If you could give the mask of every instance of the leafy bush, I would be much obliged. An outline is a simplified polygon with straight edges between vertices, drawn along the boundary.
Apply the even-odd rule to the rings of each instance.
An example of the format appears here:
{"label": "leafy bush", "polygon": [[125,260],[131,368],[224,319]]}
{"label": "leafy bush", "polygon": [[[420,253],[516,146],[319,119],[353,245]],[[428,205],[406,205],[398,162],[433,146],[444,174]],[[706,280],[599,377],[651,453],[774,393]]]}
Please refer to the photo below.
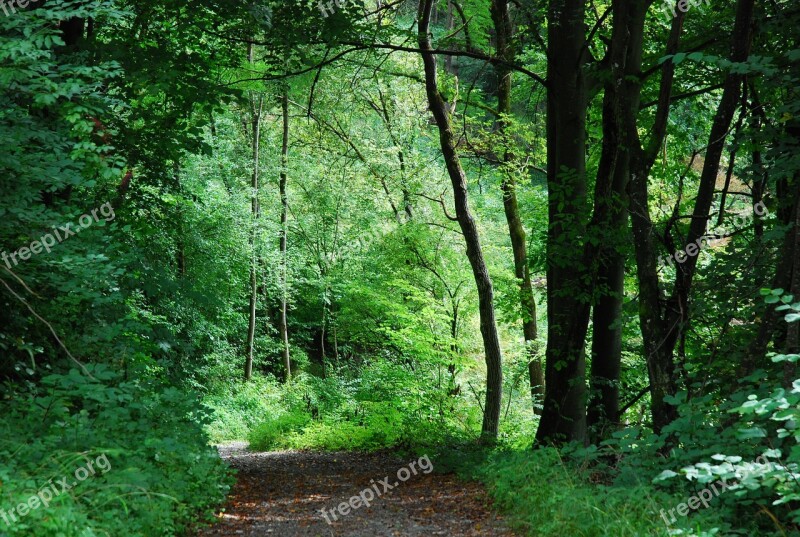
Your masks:
{"label": "leafy bush", "polygon": [[686,499],[678,496],[670,496],[647,485],[625,487],[603,484],[597,481],[600,476],[584,464],[580,465],[565,458],[557,449],[549,448],[521,451],[486,451],[469,448],[465,450],[448,449],[436,457],[437,470],[454,470],[464,477],[484,482],[499,508],[506,512],[509,523],[523,534],[532,536],[633,537],[679,535],[707,535],[674,526],[671,534],[659,514],[661,509],[673,507]]}
{"label": "leafy bush", "polygon": [[268,420],[263,422],[259,425],[247,436],[250,443],[250,448],[256,450],[267,450],[285,445],[282,441],[285,434],[299,431],[310,422],[311,416],[304,413],[297,413],[291,412]]}
{"label": "leafy bush", "polygon": [[[480,413],[476,405],[471,405],[460,395],[449,395],[446,390],[431,383],[420,381],[420,376],[428,373],[420,368],[415,374],[403,365],[379,361],[356,370],[344,369],[330,372],[325,379],[300,373],[289,385],[278,385],[269,381],[256,381],[258,387],[237,392],[245,398],[214,396],[205,399],[214,408],[215,417],[212,436],[226,436],[220,432],[251,430],[247,436],[253,449],[308,449],[373,451],[386,448],[437,445],[458,439],[463,440],[475,437],[480,425]],[[257,410],[246,401],[260,393],[260,405]],[[252,422],[257,419],[260,425],[252,427]]]}
{"label": "leafy bush", "polygon": [[78,468],[104,455],[110,468],[104,473],[98,472],[72,489],[56,496],[48,507],[41,506],[8,526],[0,518],[1,535],[43,537],[84,537],[92,535],[167,536],[182,534],[198,515],[210,520],[216,506],[224,499],[231,482],[225,467],[215,450],[210,447],[200,425],[208,419],[194,396],[154,383],[128,381],[101,365],[87,367],[93,379],[72,369],[68,374],[47,376],[28,392],[16,391],[13,399],[0,402],[0,483],[0,506],[7,511],[24,502],[50,484],[64,477],[71,479]]}
{"label": "leafy bush", "polygon": [[[789,388],[782,387],[784,374],[771,375],[762,370],[743,380],[743,386],[726,400],[718,401],[711,396],[699,397],[689,402],[684,401],[685,393],[679,399],[680,418],[666,430],[677,439],[677,447],[672,451],[668,466],[654,479],[674,490],[687,490],[693,481],[703,486],[720,480],[731,481],[729,492],[720,496],[718,508],[726,520],[739,522],[746,520],[755,526],[752,530],[764,535],[774,532],[785,536],[788,525],[800,525],[800,493],[797,488],[800,477],[800,379],[795,380]],[[800,303],[793,303],[794,298],[779,289],[762,291],[768,304],[783,303],[776,310],[786,313],[786,322],[799,322]],[[796,362],[800,355],[771,353],[772,363]],[[756,512],[767,515],[757,519]],[[681,475],[685,480],[676,480]]]}
{"label": "leafy bush", "polygon": [[211,418],[205,429],[213,442],[218,443],[229,441],[247,439],[251,432],[265,417],[276,416],[284,412],[283,390],[274,379],[257,376],[250,382],[238,382],[226,384],[220,384],[213,393],[207,394],[204,398],[204,402],[211,412]]}

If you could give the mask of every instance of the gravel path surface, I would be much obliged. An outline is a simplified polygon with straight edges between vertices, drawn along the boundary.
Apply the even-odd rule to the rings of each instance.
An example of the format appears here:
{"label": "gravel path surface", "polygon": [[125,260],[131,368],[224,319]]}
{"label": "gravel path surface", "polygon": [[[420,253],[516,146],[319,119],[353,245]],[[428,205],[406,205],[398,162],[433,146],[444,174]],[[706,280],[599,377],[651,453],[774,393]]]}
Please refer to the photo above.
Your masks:
{"label": "gravel path surface", "polygon": [[[489,510],[487,494],[476,484],[459,481],[455,476],[422,472],[428,466],[423,462],[417,464],[417,473],[401,483],[397,473],[418,459],[403,460],[389,454],[286,452],[253,453],[246,450],[246,444],[240,443],[220,446],[220,454],[238,471],[237,480],[224,511],[215,525],[200,532],[197,537],[228,536],[334,537],[433,536],[484,536],[513,537],[500,518]],[[334,521],[331,510],[361,493],[369,500],[367,489],[380,492],[369,506],[361,505],[344,516],[338,512]],[[326,510],[330,525],[326,521],[321,509]],[[385,492],[382,482],[393,488]]]}

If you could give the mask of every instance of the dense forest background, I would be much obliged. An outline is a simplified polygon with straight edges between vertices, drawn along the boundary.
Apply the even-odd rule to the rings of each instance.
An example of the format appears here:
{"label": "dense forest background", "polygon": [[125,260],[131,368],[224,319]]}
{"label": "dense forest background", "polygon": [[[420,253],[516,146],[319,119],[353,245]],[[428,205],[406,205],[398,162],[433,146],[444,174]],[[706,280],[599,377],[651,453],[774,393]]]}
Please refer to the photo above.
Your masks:
{"label": "dense forest background", "polygon": [[[649,0],[397,0],[388,2],[232,0],[7,0],[0,4],[0,507],[0,536],[186,535],[214,517],[234,480],[210,443],[247,439],[252,449],[430,452],[439,469],[482,481],[521,535],[800,535],[800,234],[800,6],[792,0],[653,1]],[[43,508],[11,521],[5,514],[54,479],[102,456],[110,467]],[[709,506],[676,516],[668,511],[721,479],[732,485]]]}

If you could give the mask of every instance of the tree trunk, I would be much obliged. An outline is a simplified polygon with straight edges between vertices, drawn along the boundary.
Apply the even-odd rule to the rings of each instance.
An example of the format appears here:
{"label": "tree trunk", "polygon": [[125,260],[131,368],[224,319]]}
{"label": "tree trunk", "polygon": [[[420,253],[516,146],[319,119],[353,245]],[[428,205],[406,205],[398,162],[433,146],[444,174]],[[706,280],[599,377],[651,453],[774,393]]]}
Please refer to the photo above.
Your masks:
{"label": "tree trunk", "polygon": [[[690,290],[696,267],[697,257],[688,256],[683,263],[677,263],[675,286],[666,304],[662,305],[658,278],[657,251],[653,240],[654,228],[649,212],[647,189],[648,175],[665,135],[674,69],[674,65],[668,61],[663,66],[659,105],[649,144],[644,150],[638,140],[636,114],[632,105],[627,107],[629,144],[634,150],[631,166],[630,192],[640,294],[640,323],[643,337],[651,389],[651,407],[654,432],[659,432],[677,417],[677,409],[665,401],[678,391],[675,376],[674,350],[688,326]],[[729,73],[724,81],[722,97],[713,121],[700,182],[686,244],[691,244],[705,234],[721,157],[727,135],[739,98],[744,78],[741,74]],[[745,61],[749,55],[754,7],[754,0],[738,0],[731,57],[734,63]],[[668,55],[676,53],[684,12],[679,12],[673,24],[667,48]],[[643,21],[637,18],[635,31],[639,32]]]}
{"label": "tree trunk", "polygon": [[[186,249],[184,223],[185,218],[183,204],[180,204],[177,213],[177,226],[178,232],[176,240],[177,242],[176,246],[177,250],[176,254],[177,272],[177,276],[182,279],[186,274]],[[182,199],[183,196],[183,189],[181,175],[180,162],[173,162],[173,173],[177,190]]]}
{"label": "tree trunk", "polygon": [[431,14],[433,0],[420,0],[418,14],[418,42],[424,66],[426,91],[430,108],[440,133],[440,143],[448,172],[452,183],[457,220],[465,239],[468,258],[472,269],[478,293],[479,303],[480,328],[483,340],[487,370],[486,397],[481,436],[483,442],[490,443],[496,440],[498,432],[502,392],[502,355],[497,331],[493,301],[493,287],[483,255],[476,223],[468,204],[467,180],[456,151],[456,143],[448,110],[438,88],[438,80],[436,60],[429,35]]}
{"label": "tree trunk", "polygon": [[[528,361],[530,387],[534,413],[539,414],[538,404],[542,401],[544,393],[544,380],[541,362],[535,347],[535,342],[538,336],[536,308],[527,256],[526,234],[520,217],[516,192],[516,182],[511,172],[506,169],[504,179],[501,185],[503,193],[504,209],[514,256],[515,276],[519,285],[523,333]],[[491,15],[495,29],[497,57],[503,59],[508,64],[496,64],[495,69],[497,77],[498,112],[500,116],[498,131],[504,151],[503,160],[507,165],[513,159],[506,133],[512,111],[511,106],[512,72],[507,65],[514,61],[515,55],[511,44],[513,37],[513,28],[507,0],[492,0]]]}
{"label": "tree trunk", "polygon": [[548,336],[545,377],[545,395],[542,415],[536,437],[538,443],[556,443],[585,440],[586,432],[585,340],[588,329],[589,299],[580,292],[585,289],[587,272],[582,248],[576,248],[574,243],[583,237],[588,215],[585,166],[586,144],[586,85],[581,66],[585,63],[585,39],[584,30],[585,0],[550,0],[548,15],[547,124],[547,166],[549,221],[547,256],[548,260],[547,279]]}
{"label": "tree trunk", "polygon": [[624,273],[626,260],[627,224],[628,219],[626,190],[630,171],[630,151],[625,139],[625,119],[622,106],[638,107],[638,84],[632,84],[630,73],[641,68],[642,34],[630,30],[639,26],[629,21],[643,19],[644,13],[640,3],[638,9],[620,1],[612,7],[613,25],[608,64],[609,76],[604,86],[603,111],[603,145],[596,180],[594,224],[605,230],[598,255],[599,262],[597,284],[598,297],[592,311],[592,356],[590,380],[590,403],[587,416],[592,442],[601,441],[615,428],[620,419],[619,396],[619,384],[621,369],[622,329],[622,307],[624,296]]}
{"label": "tree trunk", "polygon": [[286,189],[287,177],[289,133],[288,86],[284,88],[282,96],[282,109],[283,133],[281,159],[281,169],[279,181],[279,188],[281,204],[280,229],[280,251],[281,261],[280,273],[281,301],[279,319],[279,331],[283,345],[283,361],[285,369],[285,381],[289,383],[292,375],[287,320],[287,225],[288,201]]}
{"label": "tree trunk", "polygon": [[[251,254],[249,316],[248,329],[246,345],[245,380],[249,381],[252,377],[257,304],[257,275],[258,261],[256,240],[258,228],[257,224],[260,212],[258,195],[259,185],[259,159],[260,137],[260,120],[263,109],[263,95],[251,95],[252,156],[253,162],[253,170],[251,184],[251,211],[252,219],[249,243]],[[248,48],[248,56],[252,64],[253,48],[251,44]]]}
{"label": "tree trunk", "polygon": [[[667,333],[667,322],[662,315],[657,260],[657,249],[654,238],[656,231],[650,215],[647,181],[659,149],[665,139],[675,68],[671,61],[665,61],[662,67],[658,107],[648,146],[644,149],[636,131],[638,127],[638,103],[639,90],[636,90],[636,96],[628,95],[622,109],[625,114],[626,142],[633,150],[629,187],[629,194],[639,290],[639,317],[650,384],[651,406],[654,430],[659,431],[676,416],[675,408],[665,403],[665,397],[676,394],[672,351],[666,352],[667,342],[663,339]],[[677,53],[685,12],[679,11],[673,21],[665,52],[670,55]],[[632,25],[633,31],[639,33],[643,32],[644,21],[640,15]],[[631,65],[628,72],[641,71],[641,66]]]}

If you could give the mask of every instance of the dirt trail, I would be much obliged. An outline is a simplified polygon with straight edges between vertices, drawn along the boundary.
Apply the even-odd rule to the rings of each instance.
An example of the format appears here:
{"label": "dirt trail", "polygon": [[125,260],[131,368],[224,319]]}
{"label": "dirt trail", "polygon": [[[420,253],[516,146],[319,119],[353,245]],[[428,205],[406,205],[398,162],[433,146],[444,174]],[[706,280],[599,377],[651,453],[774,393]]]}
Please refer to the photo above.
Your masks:
{"label": "dirt trail", "polygon": [[[513,537],[498,516],[489,510],[487,495],[477,484],[460,482],[455,476],[419,471],[404,482],[398,481],[398,472],[418,459],[404,460],[385,454],[285,452],[253,453],[246,451],[244,443],[220,447],[221,455],[238,471],[237,481],[224,511],[215,525],[200,532],[197,537],[228,536],[337,537],[453,536],[462,537],[484,536]],[[338,513],[335,522],[330,511],[367,489],[380,491],[369,507],[363,505],[344,516]],[[328,524],[322,514],[325,508],[332,523]],[[393,488],[384,494],[382,481]]]}

